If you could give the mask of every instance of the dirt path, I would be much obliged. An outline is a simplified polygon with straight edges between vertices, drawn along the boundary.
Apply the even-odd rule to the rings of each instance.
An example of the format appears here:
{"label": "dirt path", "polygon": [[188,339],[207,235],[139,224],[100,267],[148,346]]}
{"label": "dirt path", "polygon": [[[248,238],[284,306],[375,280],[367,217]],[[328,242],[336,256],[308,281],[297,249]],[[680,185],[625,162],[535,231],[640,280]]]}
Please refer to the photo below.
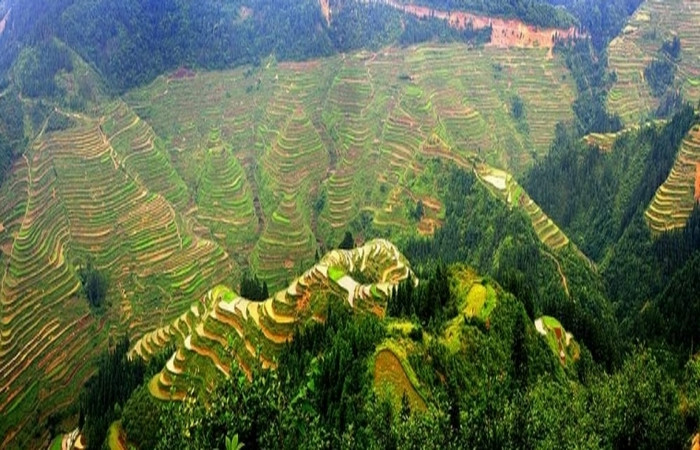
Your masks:
{"label": "dirt path", "polygon": [[0,22],[0,36],[2,35],[5,29],[7,21],[11,11],[11,8],[10,8]]}
{"label": "dirt path", "polygon": [[502,19],[459,11],[443,11],[417,5],[400,3],[396,0],[374,0],[420,18],[431,17],[448,21],[450,26],[462,30],[471,24],[475,29],[481,29],[491,26],[492,30],[491,42],[487,44],[488,47],[503,48],[553,48],[556,35],[563,39],[579,36],[574,27],[567,29],[541,28],[526,24],[516,19]]}
{"label": "dirt path", "polygon": [[562,280],[562,284],[564,288],[566,294],[570,299],[570,293],[569,291],[567,279],[561,267],[560,263],[555,256],[548,252],[545,251],[541,252],[550,258],[554,261],[557,267],[558,272]]}
{"label": "dirt path", "polygon": [[[320,5],[322,13],[328,25],[330,25],[331,17],[331,12],[329,2],[329,0],[319,0]],[[1,30],[0,33],[1,35]]]}

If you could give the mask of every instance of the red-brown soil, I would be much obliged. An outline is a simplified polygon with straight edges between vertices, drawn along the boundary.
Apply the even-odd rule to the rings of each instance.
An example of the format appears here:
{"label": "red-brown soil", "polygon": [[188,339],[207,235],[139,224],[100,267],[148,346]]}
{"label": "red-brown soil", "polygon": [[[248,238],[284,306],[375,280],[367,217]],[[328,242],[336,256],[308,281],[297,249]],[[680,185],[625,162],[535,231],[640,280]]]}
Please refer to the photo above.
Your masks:
{"label": "red-brown soil", "polygon": [[531,48],[535,47],[550,48],[554,46],[555,37],[566,38],[574,37],[578,34],[574,27],[567,29],[541,28],[525,24],[519,20],[495,18],[459,11],[442,11],[416,5],[403,5],[394,0],[383,0],[386,4],[421,18],[432,17],[449,21],[450,25],[459,29],[464,29],[471,23],[475,30],[492,26],[493,30],[491,42],[487,46],[499,48]]}
{"label": "red-brown soil", "polygon": [[195,74],[196,73],[192,70],[184,67],[179,67],[174,73],[170,75],[168,79],[171,80],[177,80],[181,79],[194,78]]}
{"label": "red-brown soil", "polygon": [[695,188],[695,197],[694,197],[696,201],[700,201],[700,163],[697,163],[696,166]]}

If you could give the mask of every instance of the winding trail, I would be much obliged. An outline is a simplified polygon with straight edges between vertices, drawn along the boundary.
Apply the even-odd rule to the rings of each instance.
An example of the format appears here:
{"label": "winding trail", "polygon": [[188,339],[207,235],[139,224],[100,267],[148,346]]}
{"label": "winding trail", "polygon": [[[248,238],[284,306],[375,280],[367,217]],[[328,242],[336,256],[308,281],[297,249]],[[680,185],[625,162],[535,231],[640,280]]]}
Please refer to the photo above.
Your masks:
{"label": "winding trail", "polygon": [[548,252],[544,251],[542,253],[549,257],[550,258],[554,261],[557,267],[557,269],[562,280],[562,284],[564,288],[566,294],[569,299],[570,297],[570,291],[569,291],[567,279],[561,267],[560,263],[555,256]]}

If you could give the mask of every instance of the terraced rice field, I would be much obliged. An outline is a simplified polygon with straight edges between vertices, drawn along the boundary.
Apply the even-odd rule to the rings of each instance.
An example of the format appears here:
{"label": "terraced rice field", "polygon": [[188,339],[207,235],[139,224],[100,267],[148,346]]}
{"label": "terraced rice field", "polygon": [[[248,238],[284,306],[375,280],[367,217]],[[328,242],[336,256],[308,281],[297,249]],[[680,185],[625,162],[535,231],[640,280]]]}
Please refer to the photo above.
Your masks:
{"label": "terraced rice field", "polygon": [[529,196],[513,177],[507,172],[482,165],[476,172],[482,182],[494,192],[502,198],[509,204],[523,209],[532,222],[533,227],[539,239],[546,245],[555,250],[559,249],[569,244],[570,240],[563,232],[541,209]]}
{"label": "terraced rice field", "polygon": [[197,212],[196,216],[199,221],[208,228],[219,242],[223,242],[229,254],[235,254],[247,245],[251,244],[258,228],[258,222],[255,211],[251,189],[246,180],[246,175],[240,163],[232,153],[231,149],[221,143],[218,130],[213,130],[209,145],[209,150],[198,186],[196,196]]}
{"label": "terraced rice field", "polygon": [[700,3],[694,0],[646,0],[632,17],[621,35],[610,44],[609,53],[609,67],[617,73],[617,81],[609,93],[608,107],[611,112],[619,113],[626,124],[633,125],[650,116],[658,105],[658,100],[654,99],[644,77],[644,68],[656,55],[664,40],[668,40],[677,35],[681,41],[681,59],[677,66],[676,84],[686,99],[694,103],[700,101],[700,27]]}
{"label": "terraced rice field", "polygon": [[[383,314],[390,290],[402,280],[407,279],[411,273],[408,262],[392,244],[384,240],[376,240],[351,251],[336,250],[329,253],[287,287],[263,302],[253,302],[243,298],[224,286],[218,286],[207,293],[187,314],[136,343],[130,354],[146,359],[170,342],[177,342],[177,349],[161,372],[148,383],[151,393],[159,399],[183,400],[193,388],[198,391],[209,389],[216,380],[230,375],[234,366],[250,377],[254,368],[276,368],[275,358],[284,343],[291,339],[295,329],[313,320],[323,320],[329,302],[342,304],[361,313]],[[334,281],[328,274],[331,267],[344,273],[359,271],[374,281],[370,284],[359,284],[346,275]],[[153,337],[160,333],[164,339],[158,341]]]}
{"label": "terraced rice field", "polygon": [[[404,199],[422,197],[408,188],[409,181],[423,170],[419,157],[436,157],[465,161],[476,158],[518,173],[530,165],[533,154],[545,154],[553,137],[555,122],[574,117],[571,108],[576,90],[561,60],[549,57],[545,48],[501,49],[429,44],[407,49],[386,49],[378,53],[363,52],[310,62],[277,64],[270,59],[258,68],[201,74],[185,79],[159,79],[150,86],[128,94],[125,101],[147,120],[169,148],[174,167],[189,187],[197,184],[208,157],[210,130],[218,130],[220,141],[243,167],[253,200],[260,230],[267,229],[282,202],[293,196],[304,222],[321,242],[335,242],[363,210],[372,213],[376,225],[387,227],[389,231],[412,226]],[[525,101],[527,133],[509,116],[510,101],[516,94]],[[243,249],[243,256],[257,262],[256,251]],[[434,139],[442,140],[445,150],[437,152]]]}
{"label": "terraced rice field", "polygon": [[657,233],[676,229],[684,227],[700,197],[700,125],[695,125],[683,141],[671,171],[667,179],[658,189],[651,203],[645,212],[645,218],[650,228]]}
{"label": "terraced rice field", "polygon": [[[273,349],[258,353],[253,341],[275,348],[290,336],[289,325],[276,321],[302,300],[293,289],[267,305],[229,311],[220,301],[206,300],[207,289],[223,282],[234,284],[246,264],[273,288],[316,283],[326,287],[325,293],[302,301],[324,305],[331,292],[346,298],[353,307],[378,312],[386,291],[357,284],[348,275],[330,282],[324,269],[301,272],[314,261],[319,242],[329,245],[339,241],[344,231],[367,219],[388,235],[398,232],[429,233],[439,225],[443,206],[434,197],[434,180],[423,180],[426,158],[445,158],[472,170],[481,161],[519,173],[548,148],[556,122],[573,117],[574,86],[562,61],[542,48],[508,49],[429,44],[405,49],[388,48],[378,53],[363,52],[302,63],[278,64],[271,58],[258,67],[163,78],[110,104],[92,119],[77,116],[75,128],[42,136],[14,167],[0,194],[0,403],[2,447],[30,422],[43,419],[75,398],[79,385],[91,375],[95,356],[105,348],[109,334],[125,332],[139,340],[133,353],[146,356],[175,337],[183,343],[154,391],[172,383],[189,358],[210,361],[211,372],[228,373],[234,362],[227,356],[225,332],[231,325],[250,339],[238,341],[235,363],[244,368],[260,363],[272,366]],[[97,321],[84,300],[77,272],[89,257],[110,278],[106,313]],[[532,211],[542,239],[555,247],[565,241],[547,221],[539,222],[536,204]],[[527,133],[509,114],[510,101],[515,94],[523,98]],[[418,224],[409,217],[420,199],[427,214]],[[377,263],[364,267],[385,283],[396,274],[372,269]],[[382,251],[374,255],[393,267],[393,259]],[[206,299],[192,309],[192,300]]]}
{"label": "terraced rice field", "polygon": [[258,276],[274,287],[278,287],[280,280],[290,280],[303,271],[303,267],[313,263],[317,248],[314,236],[303,217],[298,203],[293,195],[285,194],[277,210],[272,213],[267,222],[266,227],[259,239],[251,256],[251,264]]}
{"label": "terraced rice field", "polygon": [[399,412],[403,395],[407,396],[412,411],[424,411],[427,407],[424,400],[418,392],[406,373],[402,363],[398,356],[394,352],[388,348],[384,348],[375,354],[374,377],[374,386],[376,390],[390,399],[394,408]]}
{"label": "terraced rice field", "polygon": [[538,333],[544,336],[551,349],[559,358],[562,365],[565,366],[578,360],[580,356],[580,348],[578,344],[574,339],[573,335],[565,330],[559,321],[552,317],[544,316],[535,320],[535,327]]}
{"label": "terraced rice field", "polygon": [[[168,162],[150,128],[120,104],[98,121],[85,121],[76,128],[42,137],[17,165],[0,199],[2,263],[0,326],[0,412],[6,419],[0,425],[4,447],[28,421],[40,421],[74,401],[80,387],[92,373],[94,360],[106,347],[109,328],[138,336],[160,323],[174,318],[213,283],[221,282],[234,267],[221,247],[191,233],[177,210],[187,203],[186,189]],[[89,256],[110,280],[108,301],[122,304],[122,308],[112,309],[98,320],[89,310],[76,272]]]}

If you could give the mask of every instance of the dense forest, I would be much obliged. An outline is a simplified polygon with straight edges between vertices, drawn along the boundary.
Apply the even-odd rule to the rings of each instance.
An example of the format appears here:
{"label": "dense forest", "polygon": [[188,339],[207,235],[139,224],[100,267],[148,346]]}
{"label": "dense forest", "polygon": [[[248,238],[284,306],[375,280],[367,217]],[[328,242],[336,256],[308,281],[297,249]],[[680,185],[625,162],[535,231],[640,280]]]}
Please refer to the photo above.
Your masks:
{"label": "dense forest", "polygon": [[[31,97],[56,94],[54,75],[61,70],[71,71],[71,62],[63,48],[56,45],[53,38],[62,40],[98,71],[112,91],[118,93],[151,80],[161,73],[183,66],[217,70],[246,64],[256,64],[273,53],[279,60],[301,60],[364,48],[375,49],[393,42],[409,44],[433,39],[482,43],[490,39],[490,31],[455,31],[442,20],[409,18],[402,24],[402,14],[390,6],[371,2],[341,1],[333,2],[333,20],[327,24],[316,1],[308,0],[299,1],[239,0],[231,2],[189,2],[181,0],[146,2],[132,0],[117,3],[108,1],[63,0],[54,4],[46,13],[37,6],[40,2],[34,1],[11,16],[10,32],[0,37],[0,44],[14,56],[0,59],[0,71],[4,74],[14,64],[24,80],[22,92]],[[42,19],[37,23],[32,15]]]}
{"label": "dense forest", "polygon": [[[696,262],[700,248],[698,225],[700,214],[696,209],[683,230],[656,236],[652,234],[644,220],[644,213],[658,187],[668,176],[683,138],[697,120],[693,107],[686,105],[666,125],[645,127],[638,131],[622,135],[609,153],[587,146],[560,127],[552,152],[532,170],[525,184],[531,194],[584,251],[598,262],[605,282],[607,295],[613,303],[622,327],[621,333],[664,347],[669,346],[689,351],[698,336],[687,324],[689,312],[698,307],[697,296],[690,283],[697,272]],[[678,356],[680,362],[684,359],[682,351]]]}

